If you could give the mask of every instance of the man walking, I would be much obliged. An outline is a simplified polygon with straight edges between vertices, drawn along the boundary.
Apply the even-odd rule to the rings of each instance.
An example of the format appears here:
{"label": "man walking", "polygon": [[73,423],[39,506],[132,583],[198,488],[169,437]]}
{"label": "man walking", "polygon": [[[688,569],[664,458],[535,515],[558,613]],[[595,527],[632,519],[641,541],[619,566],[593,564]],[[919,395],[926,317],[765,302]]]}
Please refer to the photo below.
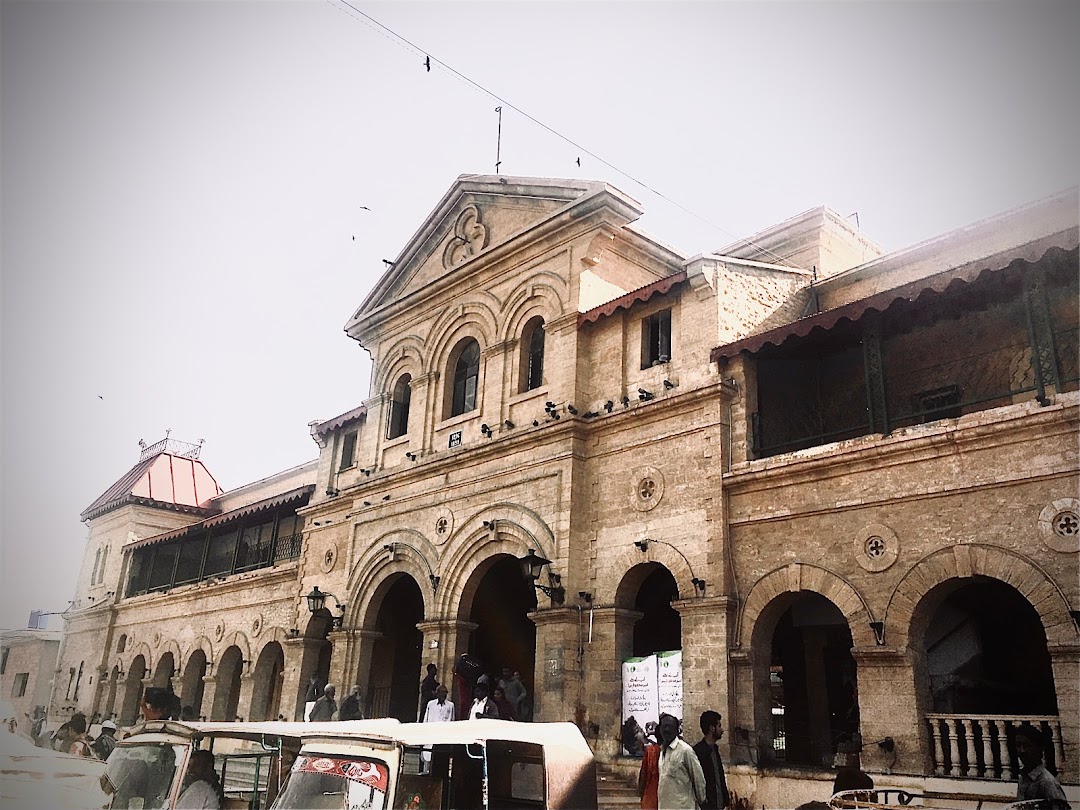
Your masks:
{"label": "man walking", "polygon": [[316,700],[310,714],[310,722],[316,722],[332,721],[338,708],[335,698],[336,688],[333,684],[327,684],[324,689],[321,697]]}
{"label": "man walking", "polygon": [[360,689],[359,685],[353,685],[348,696],[342,702],[339,709],[338,719],[344,721],[362,719],[362,712],[360,698]]}
{"label": "man walking", "polygon": [[662,741],[659,761],[658,810],[691,810],[703,804],[706,800],[704,773],[693,748],[679,737],[679,719],[667,714],[660,720],[659,733]]}
{"label": "man walking", "polygon": [[700,806],[705,810],[724,810],[729,804],[729,797],[723,765],[718,751],[717,744],[722,736],[721,715],[712,709],[701,713],[699,723],[704,738],[692,747],[704,772],[706,795],[706,801]]}

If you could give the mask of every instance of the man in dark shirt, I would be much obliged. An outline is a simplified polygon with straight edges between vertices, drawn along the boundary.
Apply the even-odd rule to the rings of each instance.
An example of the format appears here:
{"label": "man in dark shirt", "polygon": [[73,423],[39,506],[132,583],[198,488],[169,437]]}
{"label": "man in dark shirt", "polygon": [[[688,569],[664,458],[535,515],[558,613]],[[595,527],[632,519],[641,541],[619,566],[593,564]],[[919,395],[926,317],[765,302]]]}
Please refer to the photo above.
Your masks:
{"label": "man in dark shirt", "polygon": [[700,715],[700,727],[703,734],[703,739],[693,746],[704,773],[706,786],[706,802],[700,806],[706,810],[722,810],[729,805],[729,796],[723,767],[716,744],[722,736],[721,715],[713,710],[707,710]]}
{"label": "man in dark shirt", "polygon": [[333,720],[338,708],[335,698],[336,689],[333,684],[327,684],[323,691],[323,695],[317,699],[310,715],[310,722],[323,722]]}
{"label": "man in dark shirt", "polygon": [[360,702],[360,688],[357,684],[351,687],[350,693],[341,703],[339,709],[338,719],[344,721],[362,719],[362,712]]}

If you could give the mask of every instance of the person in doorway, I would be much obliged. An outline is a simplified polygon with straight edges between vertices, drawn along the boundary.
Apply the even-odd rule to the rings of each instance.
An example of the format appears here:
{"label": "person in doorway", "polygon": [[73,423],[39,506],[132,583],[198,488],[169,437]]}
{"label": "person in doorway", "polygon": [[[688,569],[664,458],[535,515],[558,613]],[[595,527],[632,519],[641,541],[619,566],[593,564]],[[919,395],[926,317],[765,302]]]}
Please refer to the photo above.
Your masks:
{"label": "person in doorway", "polygon": [[453,701],[456,706],[457,720],[463,720],[468,719],[469,703],[470,705],[468,682],[461,670],[455,665],[452,672]]}
{"label": "person in doorway", "polygon": [[[659,758],[661,747],[659,743],[645,746],[638,777],[638,786],[640,794],[640,805],[643,810],[658,810]],[[667,715],[661,714],[661,719]],[[646,725],[655,725],[653,722]]]}
{"label": "person in doorway", "polygon": [[1050,800],[1053,810],[1061,810],[1069,808],[1064,791],[1057,779],[1044,765],[1044,757],[1046,741],[1040,729],[1026,722],[1017,728],[1014,733],[1014,744],[1017,757],[1020,763],[1017,788],[1017,800],[1041,799]]}
{"label": "person in doorway", "polygon": [[513,705],[507,698],[504,691],[501,687],[497,686],[493,689],[491,700],[495,705],[498,710],[500,719],[516,721],[517,719],[516,713]]}
{"label": "person in doorway", "polygon": [[497,684],[503,691],[506,698],[513,707],[516,719],[523,720],[523,705],[526,694],[526,690],[520,678],[519,673],[513,671],[508,667],[503,667],[502,675]]}
{"label": "person in doorway", "polygon": [[659,723],[659,731],[662,742],[659,758],[658,810],[685,810],[703,805],[706,800],[704,772],[693,748],[679,737],[680,719],[666,714]]}
{"label": "person in doorway", "polygon": [[489,698],[487,687],[479,682],[474,689],[474,698],[469,713],[469,719],[492,718],[499,719],[499,713],[497,708],[493,701]]}
{"label": "person in doorway", "polygon": [[693,746],[694,751],[697,756],[705,777],[706,801],[700,806],[705,810],[721,810],[729,806],[729,797],[724,770],[717,746],[722,734],[721,715],[714,710],[707,710],[700,715],[699,723],[703,736],[702,740]]}
{"label": "person in doorway", "polygon": [[196,717],[194,707],[190,705],[184,705],[181,707],[180,718],[181,720],[186,722],[191,721],[195,721]]}
{"label": "person in doorway", "polygon": [[437,679],[437,667],[433,662],[426,665],[426,675],[421,682],[420,687],[420,719],[422,720],[424,713],[429,702],[435,698],[436,687],[440,684]]}
{"label": "person in doorway", "polygon": [[73,755],[85,757],[93,757],[95,756],[90,746],[90,742],[87,736],[87,724],[85,715],[76,712],[71,718],[69,722],[69,726],[71,733],[66,752]]}
{"label": "person in doorway", "polygon": [[323,695],[323,690],[316,675],[311,675],[305,695],[305,705],[304,718],[305,722],[309,722],[311,713],[317,700]]}
{"label": "person in doorway", "polygon": [[342,702],[339,709],[338,719],[344,721],[362,719],[363,715],[361,706],[360,691],[360,685],[353,685],[348,696]]}
{"label": "person in doorway", "polygon": [[94,742],[91,747],[95,755],[102,760],[107,760],[112,751],[116,745],[116,740],[115,736],[117,728],[116,724],[111,720],[105,720],[101,726],[101,731],[98,737]]}
{"label": "person in doorway", "polygon": [[[448,695],[447,689],[444,685],[440,684],[436,687],[435,696],[425,707],[421,722],[447,722],[455,720],[455,707],[453,702],[447,699]],[[426,746],[421,754],[421,774],[429,774],[431,770],[431,746]]]}
{"label": "person in doorway", "polygon": [[176,806],[177,810],[219,810],[223,802],[223,790],[215,768],[214,753],[204,749],[192,753],[183,790],[178,799]]}
{"label": "person in doorway", "polygon": [[310,722],[321,722],[333,720],[338,708],[335,698],[336,688],[333,684],[327,684],[324,689],[321,697],[317,699],[310,713]]}

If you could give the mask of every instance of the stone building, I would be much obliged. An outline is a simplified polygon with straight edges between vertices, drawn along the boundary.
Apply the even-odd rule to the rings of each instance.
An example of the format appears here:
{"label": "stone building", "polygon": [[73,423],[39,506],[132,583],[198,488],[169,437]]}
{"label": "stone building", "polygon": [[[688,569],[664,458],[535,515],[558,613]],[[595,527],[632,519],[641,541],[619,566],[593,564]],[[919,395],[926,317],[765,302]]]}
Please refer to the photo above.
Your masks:
{"label": "stone building", "polygon": [[[353,411],[311,425],[318,461],[241,491],[188,503],[119,501],[90,520],[91,538],[109,535],[117,576],[109,603],[72,612],[63,659],[77,648],[99,675],[94,706],[131,713],[139,684],[172,682],[182,701],[215,718],[299,715],[310,676],[364,688],[368,714],[414,718],[423,666],[435,662],[443,680],[463,652],[522,673],[536,720],[576,719],[607,768],[636,768],[619,756],[621,662],[628,657],[681,648],[687,738],[696,739],[696,716],[707,707],[722,711],[732,784],[756,803],[789,806],[821,794],[838,742],[861,733],[866,767],[908,787],[1000,794],[1015,771],[1006,737],[1009,726],[1029,717],[1053,734],[1056,763],[1066,781],[1077,780],[1077,415],[1077,197],[1072,191],[889,255],[825,207],[815,209],[714,253],[687,257],[633,228],[642,208],[605,183],[463,175],[445,195],[345,326],[372,357],[371,396]],[[245,531],[285,520],[304,539],[296,560],[279,558],[275,547],[242,557]],[[240,538],[231,567],[205,565],[228,533]]]}
{"label": "stone building", "polygon": [[[32,719],[49,705],[61,636],[61,631],[31,627],[24,629],[3,631],[0,635],[0,700],[10,703],[20,732],[24,732],[32,727]],[[73,676],[65,686],[69,692],[77,687]]]}

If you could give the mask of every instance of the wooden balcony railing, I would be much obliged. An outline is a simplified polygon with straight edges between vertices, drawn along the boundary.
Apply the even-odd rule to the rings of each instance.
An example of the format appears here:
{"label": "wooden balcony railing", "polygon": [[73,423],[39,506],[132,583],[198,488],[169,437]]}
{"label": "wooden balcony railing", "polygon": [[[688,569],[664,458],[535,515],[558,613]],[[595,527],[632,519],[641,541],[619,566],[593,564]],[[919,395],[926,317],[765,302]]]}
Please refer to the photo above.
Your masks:
{"label": "wooden balcony railing", "polygon": [[1048,743],[1045,753],[1047,767],[1056,767],[1059,779],[1063,778],[1065,766],[1059,716],[970,715],[933,713],[926,715],[931,734],[934,771],[939,776],[1011,780],[1017,775],[1017,761],[1011,740],[1011,729],[1026,723],[1041,729]]}

